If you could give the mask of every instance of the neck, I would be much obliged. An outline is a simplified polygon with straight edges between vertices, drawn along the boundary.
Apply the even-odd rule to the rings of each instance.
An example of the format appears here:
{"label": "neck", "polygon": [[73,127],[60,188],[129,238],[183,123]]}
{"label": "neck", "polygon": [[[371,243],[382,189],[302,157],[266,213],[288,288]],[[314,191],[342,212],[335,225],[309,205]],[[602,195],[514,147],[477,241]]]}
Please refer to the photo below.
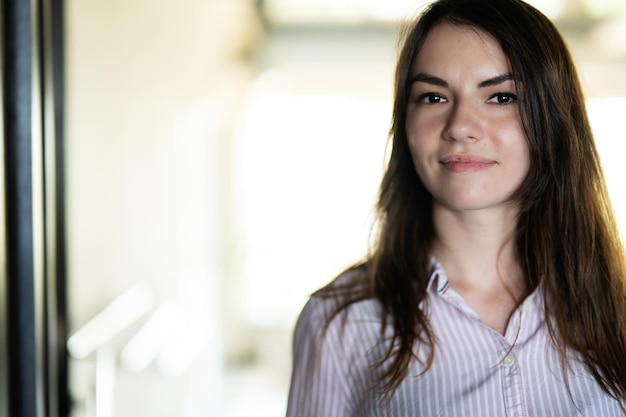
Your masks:
{"label": "neck", "polygon": [[515,247],[516,210],[485,210],[469,212],[455,212],[436,206],[433,209],[433,218],[435,230],[435,237],[432,250],[433,254],[444,268],[452,284],[477,288],[493,288],[503,285],[515,293],[523,293],[525,285]]}

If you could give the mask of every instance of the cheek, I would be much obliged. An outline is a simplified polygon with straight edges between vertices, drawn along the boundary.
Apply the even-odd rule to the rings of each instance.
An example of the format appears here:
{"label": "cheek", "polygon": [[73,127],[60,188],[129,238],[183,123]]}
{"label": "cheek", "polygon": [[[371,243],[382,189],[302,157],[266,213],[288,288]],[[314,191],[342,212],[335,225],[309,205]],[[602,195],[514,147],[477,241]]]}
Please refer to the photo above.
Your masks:
{"label": "cheek", "polygon": [[528,159],[529,151],[529,143],[524,131],[520,123],[516,123],[518,124],[513,125],[509,131],[510,135],[511,147],[517,150],[521,157]]}
{"label": "cheek", "polygon": [[433,118],[424,120],[415,118],[408,121],[406,127],[407,139],[411,153],[414,159],[419,155],[423,155],[437,146],[440,129]]}
{"label": "cheek", "polygon": [[527,145],[522,151],[523,152],[520,156],[521,162],[521,171],[523,172],[522,176],[524,180],[528,175],[530,171],[530,165],[531,167],[530,159],[530,155],[529,150]]}
{"label": "cheek", "polygon": [[520,152],[520,157],[524,153],[528,154],[528,142],[519,116],[512,116],[502,118],[495,118],[488,124],[490,133],[491,136],[499,141],[500,145],[509,150]]}
{"label": "cheek", "polygon": [[420,111],[414,110],[407,119],[406,124],[406,131],[409,136],[418,137],[431,137],[440,133],[445,122],[445,115],[440,111],[436,111],[432,110],[428,111]]}
{"label": "cheek", "polygon": [[506,131],[505,141],[505,145],[511,158],[515,161],[515,165],[518,172],[521,177],[525,178],[530,170],[530,150],[528,141],[522,128],[518,125],[513,125],[510,129]]}
{"label": "cheek", "polygon": [[432,113],[427,116],[408,118],[406,128],[408,145],[415,170],[422,182],[427,183],[429,176],[432,176],[436,158],[441,141],[441,119]]}
{"label": "cheek", "polygon": [[414,170],[419,178],[424,184],[428,183],[429,165],[429,160],[428,156],[432,153],[428,142],[424,140],[418,140],[414,138],[408,139],[409,148]]}

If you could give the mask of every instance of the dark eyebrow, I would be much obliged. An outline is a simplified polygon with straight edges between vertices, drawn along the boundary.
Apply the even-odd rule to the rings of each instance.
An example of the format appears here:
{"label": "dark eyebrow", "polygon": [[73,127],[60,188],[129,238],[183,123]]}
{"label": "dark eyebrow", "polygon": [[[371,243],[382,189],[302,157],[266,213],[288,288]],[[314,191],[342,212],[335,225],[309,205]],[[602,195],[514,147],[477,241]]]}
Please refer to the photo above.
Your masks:
{"label": "dark eyebrow", "polygon": [[425,83],[448,88],[448,83],[444,80],[438,77],[431,75],[423,73],[419,73],[414,77],[410,80],[409,86],[416,82],[423,82]]}
{"label": "dark eyebrow", "polygon": [[478,87],[481,88],[497,85],[507,81],[514,80],[513,74],[507,73],[506,74],[502,74],[486,80],[478,84]]}
{"label": "dark eyebrow", "polygon": [[[446,88],[449,86],[446,81],[438,77],[429,74],[423,73],[419,73],[409,81],[409,86],[416,82],[421,82],[442,87]],[[492,86],[500,84],[507,81],[514,80],[513,75],[509,73],[505,73],[488,79],[481,82],[478,85],[479,88],[483,88]]]}

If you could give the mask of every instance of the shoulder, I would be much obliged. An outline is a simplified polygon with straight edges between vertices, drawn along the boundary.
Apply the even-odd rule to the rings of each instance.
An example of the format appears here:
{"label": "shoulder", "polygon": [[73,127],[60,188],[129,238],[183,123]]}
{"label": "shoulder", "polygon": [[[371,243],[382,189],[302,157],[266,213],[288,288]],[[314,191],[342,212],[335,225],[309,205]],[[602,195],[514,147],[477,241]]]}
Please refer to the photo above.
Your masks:
{"label": "shoulder", "polygon": [[355,271],[348,271],[337,278],[330,286],[338,285],[331,290],[327,287],[322,291],[318,291],[310,297],[299,316],[294,333],[293,346],[296,357],[308,356],[312,354],[320,360],[334,362],[334,366],[341,367],[340,363],[360,363],[369,356],[368,352],[380,345],[382,332],[383,310],[379,302],[375,298],[362,297],[363,294],[345,292],[344,284],[358,278],[354,276]]}
{"label": "shoulder", "polygon": [[[312,295],[304,307],[297,321],[293,342],[293,369],[290,400],[290,410],[297,404],[300,412],[308,407],[301,405],[310,399],[317,405],[311,405],[313,412],[304,415],[323,415],[334,416],[339,414],[319,412],[318,407],[336,403],[350,409],[362,400],[376,379],[374,366],[378,357],[377,352],[381,349],[382,309],[376,299],[363,297],[351,298],[351,294],[343,291],[345,283],[356,278],[351,270],[337,277],[331,284],[332,291],[328,287]],[[336,387],[329,391],[328,386]]]}
{"label": "shoulder", "polygon": [[364,320],[381,322],[383,309],[375,298],[371,297],[364,270],[360,268],[347,270],[334,279],[330,284],[314,293],[306,303],[299,317],[297,325],[298,328],[306,327],[311,331],[318,332],[323,329],[344,328],[348,324],[358,323]]}

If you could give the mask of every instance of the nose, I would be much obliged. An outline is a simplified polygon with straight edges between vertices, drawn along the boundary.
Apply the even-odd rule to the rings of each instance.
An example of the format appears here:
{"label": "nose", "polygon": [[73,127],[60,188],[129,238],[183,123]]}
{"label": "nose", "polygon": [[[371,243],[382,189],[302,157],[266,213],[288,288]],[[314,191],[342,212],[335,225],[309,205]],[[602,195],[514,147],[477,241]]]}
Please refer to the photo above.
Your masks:
{"label": "nose", "polygon": [[457,100],[451,108],[447,116],[448,118],[443,134],[444,139],[454,141],[479,140],[482,136],[482,127],[479,112],[475,105],[463,100]]}

